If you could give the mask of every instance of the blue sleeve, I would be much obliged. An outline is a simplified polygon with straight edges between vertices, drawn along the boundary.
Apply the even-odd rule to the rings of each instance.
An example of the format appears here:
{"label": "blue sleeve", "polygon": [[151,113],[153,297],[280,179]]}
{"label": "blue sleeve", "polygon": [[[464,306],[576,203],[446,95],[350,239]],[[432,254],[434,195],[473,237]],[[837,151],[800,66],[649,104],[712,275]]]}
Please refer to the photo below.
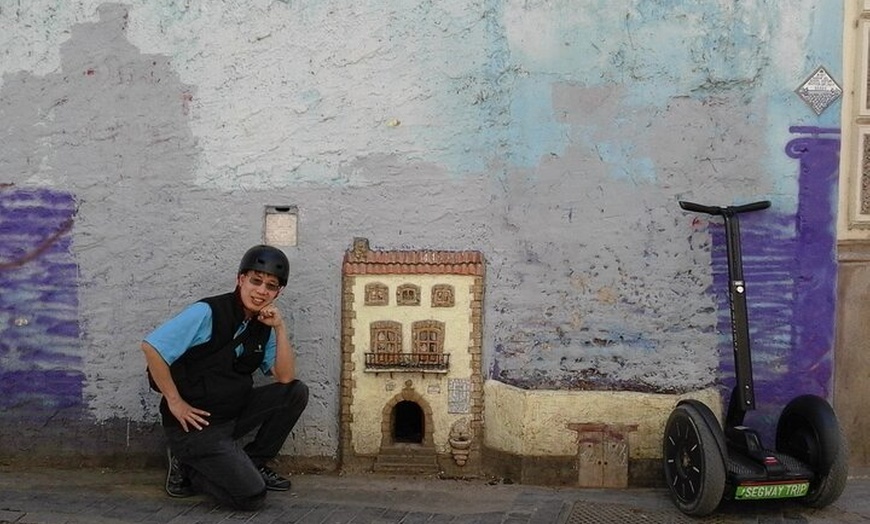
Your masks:
{"label": "blue sleeve", "polygon": [[266,344],[263,361],[260,367],[261,370],[264,375],[270,375],[276,356],[276,349],[277,351],[275,330],[270,328],[270,334]]}
{"label": "blue sleeve", "polygon": [[154,347],[166,362],[170,365],[186,352],[190,348],[208,341],[211,337],[212,327],[212,314],[211,307],[203,302],[198,302],[189,306],[176,316],[170,319],[150,333],[145,339],[147,343]]}

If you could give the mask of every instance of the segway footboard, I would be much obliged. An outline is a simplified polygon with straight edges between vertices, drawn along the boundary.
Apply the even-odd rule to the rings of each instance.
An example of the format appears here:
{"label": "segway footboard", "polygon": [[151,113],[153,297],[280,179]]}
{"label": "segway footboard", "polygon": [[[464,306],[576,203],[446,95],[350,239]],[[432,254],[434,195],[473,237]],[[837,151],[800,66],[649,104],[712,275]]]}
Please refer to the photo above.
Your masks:
{"label": "segway footboard", "polygon": [[747,456],[741,449],[731,449],[726,462],[727,476],[725,498],[732,500],[761,500],[805,497],[809,492],[814,473],[807,465],[789,455],[767,450],[761,462],[756,458]]}

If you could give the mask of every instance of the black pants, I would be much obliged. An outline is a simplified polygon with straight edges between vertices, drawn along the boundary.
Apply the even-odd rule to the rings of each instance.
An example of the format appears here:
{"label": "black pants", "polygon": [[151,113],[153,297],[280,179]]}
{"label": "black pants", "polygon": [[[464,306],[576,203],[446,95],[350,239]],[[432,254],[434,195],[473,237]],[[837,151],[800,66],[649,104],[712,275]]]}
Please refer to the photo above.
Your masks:
{"label": "black pants", "polygon": [[[211,424],[200,430],[193,429],[186,433],[179,427],[175,426],[165,428],[170,450],[187,469],[194,488],[199,492],[211,495],[219,502],[237,510],[252,511],[261,508],[266,494],[265,484],[258,470],[277,455],[308,402],[308,388],[303,382],[296,380],[289,384],[275,383],[253,389],[246,407],[235,421]],[[242,449],[237,440],[258,428],[255,438]]]}

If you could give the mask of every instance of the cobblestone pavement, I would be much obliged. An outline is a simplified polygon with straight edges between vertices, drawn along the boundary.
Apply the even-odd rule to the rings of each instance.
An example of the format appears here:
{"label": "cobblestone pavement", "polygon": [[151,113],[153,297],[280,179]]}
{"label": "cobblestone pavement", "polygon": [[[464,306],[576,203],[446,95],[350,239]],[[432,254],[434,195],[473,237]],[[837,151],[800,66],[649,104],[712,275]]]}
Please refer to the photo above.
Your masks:
{"label": "cobblestone pavement", "polygon": [[689,522],[730,523],[837,523],[870,522],[870,476],[860,473],[851,475],[844,494],[835,504],[822,510],[810,510],[793,501],[745,503],[724,503],[715,514],[704,519],[690,519],[675,510],[665,490],[649,489],[608,490],[540,487],[493,482],[368,475],[295,475],[291,492],[269,494],[266,509],[253,513],[232,512],[219,507],[205,497],[174,499],[167,497],[162,490],[163,472],[158,470],[115,471],[102,469],[62,470],[36,469],[0,469],[0,523],[33,524],[86,523],[195,523],[416,524],[476,523],[496,524],[673,523]]}

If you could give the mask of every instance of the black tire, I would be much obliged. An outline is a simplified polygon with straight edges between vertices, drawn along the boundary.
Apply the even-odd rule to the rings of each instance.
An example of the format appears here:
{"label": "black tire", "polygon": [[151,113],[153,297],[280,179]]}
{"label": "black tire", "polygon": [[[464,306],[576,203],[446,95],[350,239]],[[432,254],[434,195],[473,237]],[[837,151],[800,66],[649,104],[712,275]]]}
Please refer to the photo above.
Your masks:
{"label": "black tire", "polygon": [[828,506],[839,498],[845,487],[848,474],[848,449],[846,441],[834,411],[828,402],[822,398],[814,395],[803,395],[794,399],[785,407],[778,420],[776,432],[776,449],[805,463],[815,474],[807,495],[799,500],[805,505],[815,508],[822,508]]}
{"label": "black tire", "polygon": [[712,513],[717,507],[723,497],[726,479],[725,458],[718,445],[716,432],[723,432],[717,422],[715,427],[711,427],[706,420],[716,420],[712,412],[704,414],[703,410],[709,411],[706,405],[698,404],[680,404],[672,412],[666,424],[663,442],[663,461],[665,480],[674,503],[680,511],[687,515],[699,517]]}

